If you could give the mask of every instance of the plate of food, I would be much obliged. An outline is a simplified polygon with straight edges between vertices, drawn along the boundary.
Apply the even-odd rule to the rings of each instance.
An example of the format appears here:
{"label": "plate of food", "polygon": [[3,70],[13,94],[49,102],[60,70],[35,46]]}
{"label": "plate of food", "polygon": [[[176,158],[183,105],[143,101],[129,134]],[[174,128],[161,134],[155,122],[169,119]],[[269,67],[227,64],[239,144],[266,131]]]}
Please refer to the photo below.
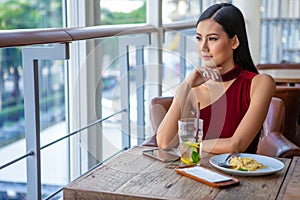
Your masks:
{"label": "plate of food", "polygon": [[229,166],[225,166],[221,165],[220,167],[220,163],[224,163],[225,159],[229,157],[229,154],[222,154],[214,156],[209,160],[210,164],[214,166],[216,168],[225,172],[229,174],[245,176],[257,176],[269,174],[274,173],[283,169],[284,165],[284,163],[279,160],[274,158],[256,154],[240,153],[239,152],[238,156],[232,157],[228,162]]}

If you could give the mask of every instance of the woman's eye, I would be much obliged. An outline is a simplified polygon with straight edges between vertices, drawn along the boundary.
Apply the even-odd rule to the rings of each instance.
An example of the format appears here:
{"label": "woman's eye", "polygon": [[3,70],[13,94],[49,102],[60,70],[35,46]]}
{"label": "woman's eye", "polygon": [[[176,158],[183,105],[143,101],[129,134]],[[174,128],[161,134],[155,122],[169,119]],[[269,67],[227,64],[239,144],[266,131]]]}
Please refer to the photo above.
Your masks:
{"label": "woman's eye", "polygon": [[201,39],[202,41],[202,37],[198,36],[196,36],[196,40],[200,41]]}
{"label": "woman's eye", "polygon": [[208,39],[210,40],[208,41],[216,41],[218,39],[214,37],[212,37]]}

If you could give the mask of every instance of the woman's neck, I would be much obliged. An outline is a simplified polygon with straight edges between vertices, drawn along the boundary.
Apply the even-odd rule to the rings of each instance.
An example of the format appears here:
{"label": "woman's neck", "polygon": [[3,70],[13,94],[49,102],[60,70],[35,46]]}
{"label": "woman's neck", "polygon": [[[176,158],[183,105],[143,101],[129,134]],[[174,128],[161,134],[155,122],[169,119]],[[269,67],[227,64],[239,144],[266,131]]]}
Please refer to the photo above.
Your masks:
{"label": "woman's neck", "polygon": [[237,65],[234,65],[234,67],[228,71],[224,73],[221,73],[221,80],[218,81],[226,82],[234,79],[238,77],[243,70],[242,68]]}

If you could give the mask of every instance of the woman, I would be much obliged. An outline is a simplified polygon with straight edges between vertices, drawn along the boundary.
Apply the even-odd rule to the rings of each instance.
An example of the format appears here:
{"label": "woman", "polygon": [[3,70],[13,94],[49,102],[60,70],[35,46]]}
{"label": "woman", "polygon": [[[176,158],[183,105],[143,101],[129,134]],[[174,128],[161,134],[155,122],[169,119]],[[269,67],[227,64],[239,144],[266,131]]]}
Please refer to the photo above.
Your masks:
{"label": "woman", "polygon": [[[256,153],[260,130],[267,113],[270,102],[275,90],[275,81],[268,75],[262,74],[258,74],[250,54],[244,19],[240,10],[231,4],[225,3],[213,5],[203,12],[197,23],[197,31],[196,36],[199,53],[205,66],[209,69],[216,69],[223,77],[219,80],[213,70],[204,70],[199,67],[193,70],[185,80],[180,84],[170,108],[158,129],[157,136],[157,143],[160,148],[172,148],[178,144],[177,127],[177,123],[180,118],[190,117],[194,117],[193,113],[197,110],[197,104],[200,103],[200,118],[204,120],[202,150],[208,152],[220,154],[222,153],[243,152]],[[219,88],[223,88],[221,93]]]}

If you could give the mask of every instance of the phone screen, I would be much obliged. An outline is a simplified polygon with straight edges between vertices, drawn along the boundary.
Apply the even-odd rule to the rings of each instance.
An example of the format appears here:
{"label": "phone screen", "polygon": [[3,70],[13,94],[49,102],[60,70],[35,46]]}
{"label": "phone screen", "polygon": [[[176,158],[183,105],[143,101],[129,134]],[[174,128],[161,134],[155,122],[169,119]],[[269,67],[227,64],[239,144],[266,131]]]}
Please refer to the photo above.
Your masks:
{"label": "phone screen", "polygon": [[165,162],[167,162],[176,161],[180,159],[180,157],[176,155],[170,153],[164,150],[160,149],[155,149],[151,150],[145,150],[144,149],[143,154],[159,160]]}

